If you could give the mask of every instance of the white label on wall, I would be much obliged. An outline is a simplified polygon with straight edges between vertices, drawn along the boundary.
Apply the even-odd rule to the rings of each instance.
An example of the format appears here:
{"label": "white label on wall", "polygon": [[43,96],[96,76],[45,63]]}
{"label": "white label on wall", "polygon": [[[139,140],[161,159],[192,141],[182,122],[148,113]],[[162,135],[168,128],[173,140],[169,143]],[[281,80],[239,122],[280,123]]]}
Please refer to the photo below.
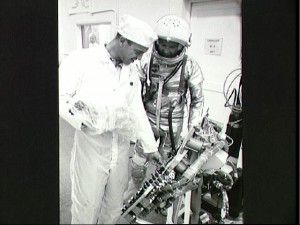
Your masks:
{"label": "white label on wall", "polygon": [[222,38],[216,38],[212,39],[205,39],[205,44],[204,48],[205,50],[205,54],[214,55],[221,55],[222,45]]}

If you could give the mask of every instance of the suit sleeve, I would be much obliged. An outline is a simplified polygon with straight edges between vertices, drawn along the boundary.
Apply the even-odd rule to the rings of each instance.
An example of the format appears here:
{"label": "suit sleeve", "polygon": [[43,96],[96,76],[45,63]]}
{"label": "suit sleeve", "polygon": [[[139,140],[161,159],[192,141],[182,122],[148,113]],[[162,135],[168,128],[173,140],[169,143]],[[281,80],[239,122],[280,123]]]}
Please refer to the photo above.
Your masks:
{"label": "suit sleeve", "polygon": [[80,85],[82,72],[79,67],[79,63],[76,55],[72,54],[66,58],[61,62],[59,69],[59,115],[65,120],[72,126],[76,129],[80,130],[82,122],[80,118],[75,114],[71,110],[73,102],[73,97],[75,96],[78,89]]}
{"label": "suit sleeve", "polygon": [[200,67],[196,61],[192,58],[190,58],[188,67],[188,86],[190,93],[191,100],[189,110],[188,128],[189,130],[194,126],[198,124],[201,120],[201,115],[204,101],[203,88],[203,84],[204,78]]}
{"label": "suit sleeve", "polygon": [[145,153],[149,153],[156,152],[157,150],[158,145],[154,137],[154,135],[144,107],[140,93],[141,93],[141,84],[140,84],[138,76],[136,76],[136,82],[138,85],[138,90],[134,96],[133,102],[132,107],[133,105],[133,111],[135,119],[136,117],[137,129],[137,137],[141,144]]}

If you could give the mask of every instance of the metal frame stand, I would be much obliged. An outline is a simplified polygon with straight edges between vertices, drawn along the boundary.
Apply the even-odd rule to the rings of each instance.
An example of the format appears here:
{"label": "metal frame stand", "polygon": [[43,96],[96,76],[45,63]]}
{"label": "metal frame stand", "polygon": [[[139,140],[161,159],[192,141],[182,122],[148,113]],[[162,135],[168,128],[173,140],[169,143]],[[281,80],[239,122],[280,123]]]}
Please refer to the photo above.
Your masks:
{"label": "metal frame stand", "polygon": [[[168,208],[167,213],[167,217],[166,224],[178,224],[177,221],[179,217],[183,214],[184,214],[184,219],[183,224],[189,224],[190,222],[190,218],[191,212],[190,208],[191,198],[191,191],[188,191],[183,195],[179,197],[178,203],[176,207],[175,212],[173,210],[174,206],[172,203],[172,206]],[[180,207],[183,205],[183,208]]]}

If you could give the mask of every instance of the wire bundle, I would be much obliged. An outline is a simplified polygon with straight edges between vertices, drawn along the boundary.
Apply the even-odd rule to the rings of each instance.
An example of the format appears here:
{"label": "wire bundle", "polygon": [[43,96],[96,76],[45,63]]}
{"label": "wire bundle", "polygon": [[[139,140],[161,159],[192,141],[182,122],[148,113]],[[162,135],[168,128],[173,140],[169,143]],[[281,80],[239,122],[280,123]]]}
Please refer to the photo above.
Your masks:
{"label": "wire bundle", "polygon": [[[242,110],[242,81],[241,83],[242,76],[241,69],[239,68],[230,72],[227,76],[224,82],[223,89],[223,94],[226,100],[225,107],[228,107],[233,110],[231,111],[241,112]],[[234,83],[239,77],[240,79],[238,90],[234,87],[233,88]],[[233,77],[232,81],[231,81],[226,90],[226,85],[230,77]],[[233,96],[233,101],[230,101],[230,100]]]}

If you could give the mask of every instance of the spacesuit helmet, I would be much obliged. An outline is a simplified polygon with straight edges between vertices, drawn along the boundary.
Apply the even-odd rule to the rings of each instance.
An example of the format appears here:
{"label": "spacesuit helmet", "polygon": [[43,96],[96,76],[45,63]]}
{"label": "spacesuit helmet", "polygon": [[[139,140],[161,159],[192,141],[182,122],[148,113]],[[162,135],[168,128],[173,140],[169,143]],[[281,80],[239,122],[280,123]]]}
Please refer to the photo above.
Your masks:
{"label": "spacesuit helmet", "polygon": [[158,40],[154,44],[153,52],[155,57],[168,64],[176,63],[181,61],[186,53],[187,48],[190,44],[190,40],[191,34],[187,22],[181,18],[175,15],[168,15],[159,19],[157,22],[154,30],[158,36]]}
{"label": "spacesuit helmet", "polygon": [[159,39],[163,39],[169,41],[175,42],[180,44],[186,47],[190,46],[190,42],[191,34],[188,23],[183,19],[175,15],[166,15],[168,16],[164,16],[158,20],[154,29]]}

